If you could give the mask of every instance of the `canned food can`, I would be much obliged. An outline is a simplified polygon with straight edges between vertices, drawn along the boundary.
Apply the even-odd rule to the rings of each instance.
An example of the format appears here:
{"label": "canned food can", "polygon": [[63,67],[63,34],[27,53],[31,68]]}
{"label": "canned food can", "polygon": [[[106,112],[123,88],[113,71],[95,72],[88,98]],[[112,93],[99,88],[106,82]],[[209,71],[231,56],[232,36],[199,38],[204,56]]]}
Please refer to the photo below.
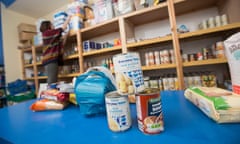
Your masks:
{"label": "canned food can", "polygon": [[158,80],[152,80],[148,81],[150,82],[150,88],[159,88],[158,85]]}
{"label": "canned food can", "polygon": [[170,77],[169,79],[168,77],[169,86],[169,90],[175,90],[175,85],[174,78]]}
{"label": "canned food can", "polygon": [[158,81],[160,91],[164,90],[163,87],[162,79],[160,78]]}
{"label": "canned food can", "polygon": [[160,63],[160,56],[159,51],[154,51],[155,63],[157,65],[161,64]]}
{"label": "canned food can", "polygon": [[138,93],[144,90],[144,86],[143,71],[142,73],[140,58],[138,53],[134,53],[132,52],[130,53],[120,54],[113,56],[113,61],[116,79],[118,93],[122,95],[125,95]]}
{"label": "canned food can", "polygon": [[164,90],[169,90],[170,88],[168,78],[164,78],[162,79],[163,85]]}
{"label": "canned food can", "polygon": [[150,89],[146,89],[142,92],[137,94],[136,97],[136,105],[137,113],[138,127],[143,133],[148,134],[158,134],[164,130],[163,119],[162,107],[161,102],[160,92],[158,89],[148,88]]}
{"label": "canned food can", "polygon": [[144,77],[144,84],[145,88],[149,88],[150,86],[150,84],[149,77]]}
{"label": "canned food can", "polygon": [[132,123],[131,119],[129,103],[127,94],[126,96],[122,96],[117,93],[117,91],[113,91],[106,94],[105,99],[107,115],[107,119],[109,128],[113,131],[116,132],[124,131],[130,128]]}
{"label": "canned food can", "polygon": [[145,65],[148,66],[149,66],[149,57],[148,53],[145,53]]}
{"label": "canned food can", "polygon": [[155,64],[154,60],[155,58],[154,57],[154,53],[153,52],[149,52],[148,54],[149,58],[149,65],[154,65]]}

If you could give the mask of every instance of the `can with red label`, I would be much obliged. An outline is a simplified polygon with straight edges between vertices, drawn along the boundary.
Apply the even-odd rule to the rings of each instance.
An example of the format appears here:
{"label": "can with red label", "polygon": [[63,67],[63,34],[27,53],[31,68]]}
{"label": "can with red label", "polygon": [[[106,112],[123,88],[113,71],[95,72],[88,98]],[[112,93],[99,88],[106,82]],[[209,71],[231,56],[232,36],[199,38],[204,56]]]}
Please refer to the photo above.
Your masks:
{"label": "can with red label", "polygon": [[161,133],[164,129],[163,117],[161,101],[160,93],[159,89],[153,88],[147,88],[142,92],[137,94],[136,97],[136,107],[137,111],[138,127],[143,133],[148,134],[157,134]]}

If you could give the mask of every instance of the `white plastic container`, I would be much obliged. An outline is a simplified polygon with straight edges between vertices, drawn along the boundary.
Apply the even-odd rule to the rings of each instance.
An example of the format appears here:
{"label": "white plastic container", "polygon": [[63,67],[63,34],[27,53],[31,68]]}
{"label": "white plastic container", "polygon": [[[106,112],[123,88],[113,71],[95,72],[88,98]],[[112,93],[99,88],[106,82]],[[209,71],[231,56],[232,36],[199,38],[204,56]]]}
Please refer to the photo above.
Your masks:
{"label": "white plastic container", "polygon": [[230,70],[231,77],[232,83],[232,88],[234,93],[240,94],[240,67],[239,69],[240,61],[240,32],[238,32],[230,37],[226,40],[224,42],[226,54],[227,57]]}

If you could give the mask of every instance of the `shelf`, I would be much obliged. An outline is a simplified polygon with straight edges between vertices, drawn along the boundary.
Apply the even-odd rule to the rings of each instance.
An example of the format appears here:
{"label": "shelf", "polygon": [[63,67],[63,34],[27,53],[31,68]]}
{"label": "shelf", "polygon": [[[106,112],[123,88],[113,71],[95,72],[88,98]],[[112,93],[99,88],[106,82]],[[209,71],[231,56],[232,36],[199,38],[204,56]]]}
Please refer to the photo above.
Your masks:
{"label": "shelf", "polygon": [[57,77],[61,78],[74,77],[76,77],[80,75],[80,73],[75,73],[71,74],[60,75]]}
{"label": "shelf", "polygon": [[176,15],[181,15],[185,13],[192,12],[202,9],[210,8],[211,7],[218,6],[219,2],[223,0],[186,0],[183,2],[179,3],[175,3],[174,8],[175,6],[175,11]]}
{"label": "shelf", "polygon": [[[156,6],[153,6],[146,8],[135,11],[125,15],[122,17],[126,19],[134,25],[136,26],[148,23],[155,21],[158,21],[163,19],[167,19],[169,15],[168,14],[167,2],[163,2]],[[179,3],[184,1],[186,0],[174,0],[174,3]]]}
{"label": "shelf", "polygon": [[[64,78],[75,77],[80,75],[80,73],[72,73],[74,74],[69,74],[61,75],[61,74],[57,77],[61,78]],[[47,79],[47,76],[39,76],[38,78],[39,80],[42,79]]]}
{"label": "shelf", "polygon": [[40,79],[45,80],[43,79],[47,79],[47,76],[39,76],[37,77],[40,81]]}
{"label": "shelf", "polygon": [[114,18],[110,20],[108,20],[98,24],[85,28],[81,29],[82,37],[83,40],[86,40],[96,37],[106,34],[112,33],[114,32],[118,32],[119,30],[118,17],[117,17],[115,18]]}
{"label": "shelf", "polygon": [[148,45],[153,44],[164,42],[166,42],[172,40],[172,36],[164,36],[166,37],[162,37],[151,39],[145,40],[138,42],[132,43],[128,43],[127,46],[128,48],[132,48],[137,47],[144,46]]}
{"label": "shelf", "polygon": [[223,59],[212,59],[204,60],[196,61],[188,62],[184,62],[183,65],[184,67],[197,66],[206,65],[219,64],[223,64],[227,63],[227,59],[225,58],[221,58]]}
{"label": "shelf", "polygon": [[25,63],[24,68],[29,68],[35,66],[32,64],[26,64]]}
{"label": "shelf", "polygon": [[29,47],[25,48],[21,47],[17,47],[24,52],[28,52],[31,53],[32,51],[32,49],[30,45]]}
{"label": "shelf", "polygon": [[114,46],[116,47],[109,48],[105,48],[98,50],[96,50],[88,52],[84,52],[83,55],[83,56],[87,56],[101,54],[114,51],[116,51],[120,50],[118,51],[122,50],[121,46]]}
{"label": "shelf", "polygon": [[183,34],[179,34],[179,38],[182,39],[195,37],[199,36],[206,35],[214,33],[226,31],[236,29],[240,29],[240,23],[232,23],[234,24],[230,24],[223,26],[212,28],[207,29],[203,30],[199,30],[192,32],[185,33]]}
{"label": "shelf", "polygon": [[34,80],[34,78],[32,77],[28,78],[25,78],[25,80]]}
{"label": "shelf", "polygon": [[80,57],[79,56],[78,54],[73,54],[71,55],[70,55],[66,57],[64,57],[64,60],[76,59]]}
{"label": "shelf", "polygon": [[38,66],[42,65],[42,62],[37,62],[36,65]]}
{"label": "shelf", "polygon": [[142,66],[142,70],[144,71],[151,70],[166,69],[176,68],[176,64],[162,64],[158,65],[146,66]]}

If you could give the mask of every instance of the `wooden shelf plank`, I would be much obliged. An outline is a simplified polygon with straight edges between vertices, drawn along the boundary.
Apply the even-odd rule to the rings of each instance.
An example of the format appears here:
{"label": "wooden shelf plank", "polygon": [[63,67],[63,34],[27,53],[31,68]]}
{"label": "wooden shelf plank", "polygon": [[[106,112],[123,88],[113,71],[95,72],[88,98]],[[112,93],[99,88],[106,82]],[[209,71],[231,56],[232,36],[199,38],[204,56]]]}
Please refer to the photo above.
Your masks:
{"label": "wooden shelf plank", "polygon": [[[159,5],[141,9],[130,13],[125,15],[123,15],[123,19],[124,18],[131,22],[135,26],[144,24],[159,20],[163,19],[167,19],[168,17],[167,6],[167,2],[163,2],[159,4]],[[174,0],[174,3],[178,3],[183,2],[186,0]]]}
{"label": "wooden shelf plank", "polygon": [[144,46],[148,45],[153,44],[164,42],[166,42],[172,40],[172,36],[164,36],[166,37],[162,37],[151,39],[145,40],[138,42],[128,43],[127,46],[128,48],[132,48],[137,47]]}
{"label": "wooden shelf plank", "polygon": [[76,77],[80,75],[82,73],[74,73],[70,74],[60,75],[57,77],[61,78],[74,77]]}
{"label": "wooden shelf plank", "polygon": [[[60,78],[64,78],[75,77],[80,75],[80,73],[72,73],[74,74],[69,74],[61,75],[57,76]],[[47,76],[39,76],[38,79],[47,79]]]}
{"label": "wooden shelf plank", "polygon": [[63,59],[66,60],[67,60],[79,58],[79,57],[78,53],[74,54],[68,56]]}
{"label": "wooden shelf plank", "polygon": [[212,28],[207,29],[203,30],[199,30],[192,32],[185,33],[183,34],[179,34],[179,37],[180,39],[189,38],[200,36],[209,34],[214,33],[225,31],[226,31],[234,29],[239,29],[240,27],[240,23],[232,23],[234,24],[230,24],[223,26]]}
{"label": "wooden shelf plank", "polygon": [[175,14],[177,15],[181,15],[186,13],[190,13],[201,9],[205,9],[211,7],[217,7],[220,0],[185,0],[185,1],[180,3],[176,3],[174,4],[175,10]]}
{"label": "wooden shelf plank", "polygon": [[109,48],[105,48],[98,50],[96,50],[88,52],[84,52],[83,55],[83,56],[87,56],[99,54],[110,52],[115,51],[122,50],[121,46],[114,46],[116,47]]}
{"label": "wooden shelf plank", "polygon": [[32,51],[31,45],[30,47],[25,48],[19,47],[18,48],[24,52],[28,52],[31,53]]}
{"label": "wooden shelf plank", "polygon": [[142,70],[144,71],[151,70],[166,69],[176,68],[176,64],[162,64],[158,65],[146,66],[142,66]]}
{"label": "wooden shelf plank", "polygon": [[227,59],[225,58],[221,58],[223,59],[213,59],[203,60],[197,61],[185,62],[183,63],[183,67],[197,66],[206,65],[218,64],[222,64],[227,63]]}
{"label": "wooden shelf plank", "polygon": [[42,80],[47,79],[47,76],[39,76],[36,78],[40,80],[41,78]]}
{"label": "wooden shelf plank", "polygon": [[33,77],[29,77],[24,79],[25,80],[31,80],[31,81],[35,79]]}
{"label": "wooden shelf plank", "polygon": [[29,68],[35,66],[32,64],[25,64],[24,66],[25,68]]}
{"label": "wooden shelf plank", "polygon": [[119,31],[118,18],[119,17],[115,17],[115,18],[103,22],[86,28],[81,29],[82,37],[83,40],[86,40],[96,37],[106,34],[113,33],[113,32],[117,32]]}
{"label": "wooden shelf plank", "polygon": [[41,60],[40,62],[37,62],[36,65],[38,66],[42,65],[42,64]]}

